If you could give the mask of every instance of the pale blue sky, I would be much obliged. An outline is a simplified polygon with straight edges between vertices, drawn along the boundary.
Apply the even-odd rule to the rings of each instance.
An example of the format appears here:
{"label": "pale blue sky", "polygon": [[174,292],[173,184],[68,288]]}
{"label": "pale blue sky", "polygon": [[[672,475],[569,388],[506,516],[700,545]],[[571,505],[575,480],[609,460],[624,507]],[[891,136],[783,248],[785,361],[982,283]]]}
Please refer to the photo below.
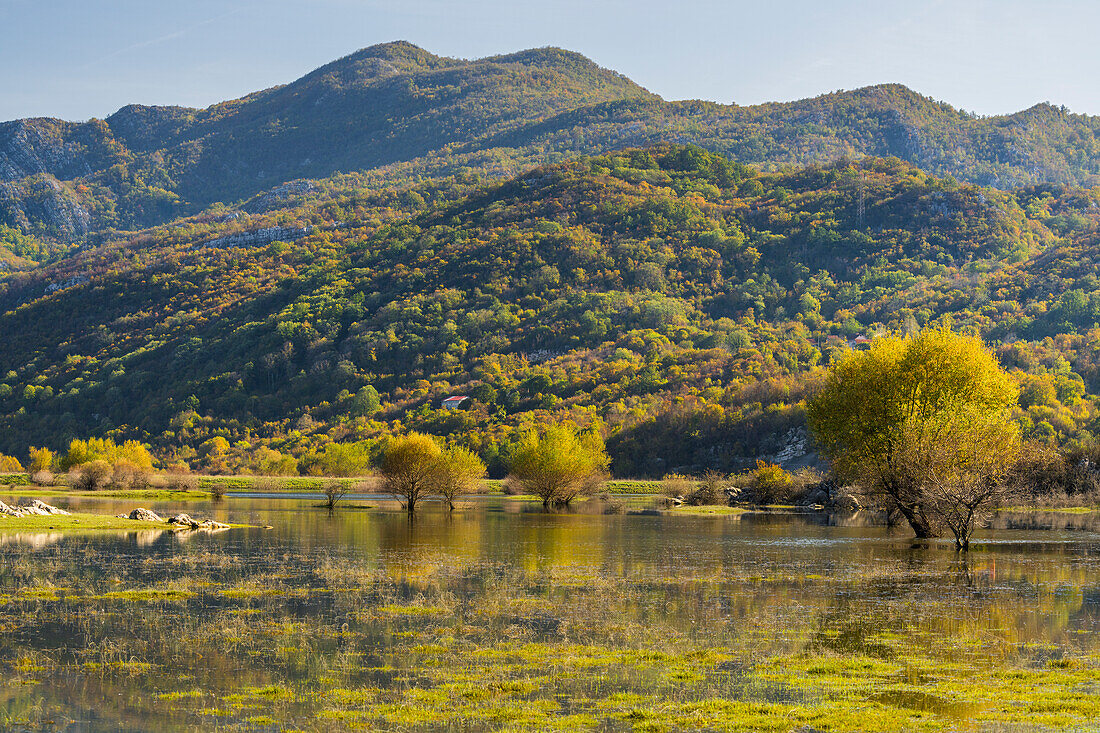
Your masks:
{"label": "pale blue sky", "polygon": [[731,0],[301,0],[0,0],[0,120],[39,115],[79,119],[105,116],[127,103],[203,106],[294,79],[324,63],[371,44],[404,38],[440,55],[473,58],[551,44],[572,49],[622,73],[668,99],[700,98],[741,104],[794,99],[882,82],[901,82],[925,94],[982,114],[1012,112],[1046,100],[1076,111],[1100,115],[1100,45],[1093,40],[1100,23],[1100,3],[1093,0],[768,0],[753,2]]}

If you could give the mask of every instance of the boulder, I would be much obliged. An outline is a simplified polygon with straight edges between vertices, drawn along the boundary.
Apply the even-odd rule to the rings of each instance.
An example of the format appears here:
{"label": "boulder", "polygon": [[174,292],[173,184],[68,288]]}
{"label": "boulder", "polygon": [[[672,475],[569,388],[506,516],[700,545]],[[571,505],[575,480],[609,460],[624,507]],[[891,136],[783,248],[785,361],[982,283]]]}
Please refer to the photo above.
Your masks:
{"label": "boulder", "polygon": [[825,506],[831,503],[829,493],[825,488],[818,486],[810,488],[798,501],[798,504],[804,506]]}
{"label": "boulder", "polygon": [[167,524],[176,524],[193,528],[197,528],[200,523],[193,519],[188,515],[184,513],[180,513],[171,517],[167,520]]}
{"label": "boulder", "polygon": [[136,508],[128,515],[122,515],[132,520],[154,522],[164,522],[163,518],[154,512],[144,508]]}
{"label": "boulder", "polygon": [[198,524],[197,529],[221,530],[230,529],[230,525],[222,523],[209,519],[207,519]]}
{"label": "boulder", "polygon": [[4,515],[14,517],[39,516],[60,515],[69,515],[70,513],[57,507],[55,507],[39,500],[34,500],[28,503],[14,507],[0,502],[0,515]]}
{"label": "boulder", "polygon": [[31,510],[40,515],[71,515],[69,512],[36,499],[21,508]]}

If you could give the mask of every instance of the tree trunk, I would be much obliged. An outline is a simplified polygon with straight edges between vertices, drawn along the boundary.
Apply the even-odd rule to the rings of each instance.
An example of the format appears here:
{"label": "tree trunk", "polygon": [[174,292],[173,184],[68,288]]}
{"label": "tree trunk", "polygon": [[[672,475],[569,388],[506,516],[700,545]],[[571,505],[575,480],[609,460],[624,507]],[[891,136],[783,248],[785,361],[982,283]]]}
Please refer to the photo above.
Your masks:
{"label": "tree trunk", "polygon": [[936,537],[937,533],[919,506],[920,505],[909,506],[898,504],[897,509],[908,522],[913,530],[917,539],[926,539]]}

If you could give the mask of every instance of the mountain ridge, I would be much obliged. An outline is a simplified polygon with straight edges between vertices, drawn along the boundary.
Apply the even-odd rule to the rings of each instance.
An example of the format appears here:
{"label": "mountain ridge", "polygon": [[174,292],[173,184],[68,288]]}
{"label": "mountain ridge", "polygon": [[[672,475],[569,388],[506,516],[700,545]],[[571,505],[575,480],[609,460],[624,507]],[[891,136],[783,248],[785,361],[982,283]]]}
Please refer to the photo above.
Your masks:
{"label": "mountain ridge", "polygon": [[291,181],[363,172],[385,185],[408,186],[424,178],[473,173],[504,179],[532,166],[639,144],[691,143],[767,170],[867,155],[901,158],[935,173],[1005,189],[1045,182],[1090,186],[1100,183],[1100,118],[1071,114],[1044,102],[1011,115],[978,117],[900,85],[887,83],[795,101],[743,106],[693,100],[668,101],[576,52],[548,47],[470,60],[442,57],[400,40],[359,50],[284,84],[204,108],[128,105],[104,119],[73,123],[41,117],[0,123],[0,223],[38,241],[46,258],[115,231],[134,231],[219,206],[232,206]]}

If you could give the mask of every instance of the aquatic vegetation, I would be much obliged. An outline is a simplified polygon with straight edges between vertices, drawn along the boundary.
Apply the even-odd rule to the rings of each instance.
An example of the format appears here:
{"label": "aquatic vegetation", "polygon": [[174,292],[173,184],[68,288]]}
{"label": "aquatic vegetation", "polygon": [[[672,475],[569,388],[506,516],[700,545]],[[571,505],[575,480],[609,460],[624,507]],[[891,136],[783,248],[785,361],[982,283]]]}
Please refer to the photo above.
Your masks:
{"label": "aquatic vegetation", "polygon": [[967,559],[936,547],[915,549],[879,531],[817,526],[805,515],[748,512],[735,522],[721,517],[486,512],[425,514],[412,525],[401,511],[337,515],[312,510],[301,515],[292,533],[246,532],[184,540],[172,534],[147,549],[101,535],[71,536],[49,546],[0,545],[0,684],[9,703],[0,724],[50,729],[107,700],[125,700],[118,721],[159,721],[165,729],[434,730],[790,731],[805,725],[822,731],[1079,730],[1100,716],[1100,614],[1094,602],[1100,565],[1086,534],[1076,544],[978,544]]}

